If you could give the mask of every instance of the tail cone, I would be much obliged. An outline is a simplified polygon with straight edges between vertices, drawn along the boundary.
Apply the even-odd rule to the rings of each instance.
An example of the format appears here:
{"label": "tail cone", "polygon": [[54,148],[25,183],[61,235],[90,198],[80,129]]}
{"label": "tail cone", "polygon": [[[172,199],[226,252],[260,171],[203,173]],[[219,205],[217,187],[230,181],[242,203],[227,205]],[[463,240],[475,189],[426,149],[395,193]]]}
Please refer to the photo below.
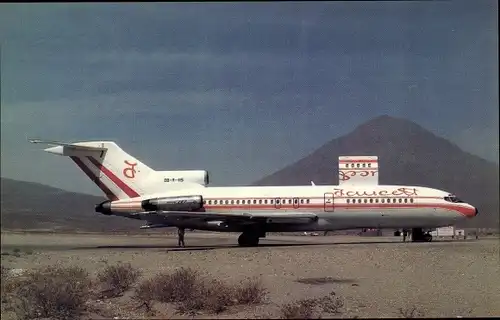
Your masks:
{"label": "tail cone", "polygon": [[110,215],[111,213],[111,201],[108,200],[96,205],[95,207],[95,211],[106,215]]}

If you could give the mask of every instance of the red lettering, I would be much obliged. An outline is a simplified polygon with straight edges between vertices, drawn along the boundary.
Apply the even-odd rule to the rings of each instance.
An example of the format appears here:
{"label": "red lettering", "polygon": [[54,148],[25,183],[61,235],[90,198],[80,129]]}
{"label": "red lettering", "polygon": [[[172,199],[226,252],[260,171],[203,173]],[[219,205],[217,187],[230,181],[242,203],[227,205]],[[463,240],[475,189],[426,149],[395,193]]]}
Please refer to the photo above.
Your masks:
{"label": "red lettering", "polygon": [[393,191],[393,195],[402,195],[411,196],[415,196],[417,195],[417,191],[416,188],[409,188],[401,187],[403,188],[398,188],[398,189]]}
{"label": "red lettering", "polygon": [[123,162],[129,166],[131,166],[123,169],[123,175],[128,178],[134,178],[136,173],[135,166],[138,164],[136,163],[131,163],[126,160]]}
{"label": "red lettering", "polygon": [[416,188],[410,188],[403,187],[390,191],[386,190],[382,190],[376,191],[377,190],[369,191],[351,191],[353,190],[346,191],[341,188],[334,188],[334,196],[339,197],[345,196],[350,197],[366,197],[389,196],[389,195],[396,196],[418,196],[418,192]]}
{"label": "red lettering", "polygon": [[334,196],[337,197],[343,197],[344,195],[344,190],[342,189],[334,188]]}
{"label": "red lettering", "polygon": [[352,177],[356,176],[356,171],[351,171],[353,170],[348,171],[344,171],[340,170],[339,173],[339,180],[346,181],[346,180],[350,180],[350,177]]}

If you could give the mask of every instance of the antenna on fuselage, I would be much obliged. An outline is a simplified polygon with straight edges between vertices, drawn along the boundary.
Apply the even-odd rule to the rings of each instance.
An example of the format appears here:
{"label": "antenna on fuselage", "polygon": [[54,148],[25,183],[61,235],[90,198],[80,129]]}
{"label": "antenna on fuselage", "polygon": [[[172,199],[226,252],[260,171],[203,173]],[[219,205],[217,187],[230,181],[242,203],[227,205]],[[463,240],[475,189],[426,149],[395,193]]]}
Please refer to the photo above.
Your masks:
{"label": "antenna on fuselage", "polygon": [[312,180],[311,182],[311,185],[314,186],[315,186],[315,184]]}

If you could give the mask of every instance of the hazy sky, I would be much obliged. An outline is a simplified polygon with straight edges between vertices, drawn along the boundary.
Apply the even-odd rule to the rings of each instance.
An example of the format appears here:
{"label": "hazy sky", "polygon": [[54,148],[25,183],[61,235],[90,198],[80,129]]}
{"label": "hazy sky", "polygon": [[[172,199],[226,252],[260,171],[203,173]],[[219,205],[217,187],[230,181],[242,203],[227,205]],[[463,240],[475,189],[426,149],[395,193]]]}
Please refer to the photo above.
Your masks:
{"label": "hazy sky", "polygon": [[498,6],[496,1],[421,1],[269,3],[222,3],[4,4],[0,4],[1,73],[1,174],[5,177],[38,182],[71,190],[97,194],[101,193],[70,160],[39,151],[44,146],[28,144],[26,137],[71,141],[111,139],[154,169],[205,169],[211,171],[211,181],[216,185],[234,185],[250,183],[303,157],[330,140],[351,131],[358,125],[376,116],[384,114],[407,118],[452,141],[465,150],[498,163]]}

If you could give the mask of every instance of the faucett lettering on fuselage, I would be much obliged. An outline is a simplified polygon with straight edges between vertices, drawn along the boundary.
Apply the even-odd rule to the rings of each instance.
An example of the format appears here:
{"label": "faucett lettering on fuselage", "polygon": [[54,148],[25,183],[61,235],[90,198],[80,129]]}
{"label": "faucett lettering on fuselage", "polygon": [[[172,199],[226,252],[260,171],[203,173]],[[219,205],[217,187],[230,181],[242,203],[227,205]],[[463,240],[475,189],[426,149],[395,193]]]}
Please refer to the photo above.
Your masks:
{"label": "faucett lettering on fuselage", "polygon": [[415,188],[401,187],[391,191],[383,189],[384,190],[360,191],[354,191],[350,190],[346,191],[346,189],[342,188],[334,188],[333,190],[334,197],[370,197],[393,196],[408,196],[406,197],[418,196],[418,190]]}
{"label": "faucett lettering on fuselage", "polygon": [[368,170],[358,171],[351,170],[347,171],[339,171],[339,179],[343,181],[346,181],[351,179],[351,177],[357,176],[358,172],[360,176],[365,177],[370,175],[373,176],[379,171],[375,170]]}

